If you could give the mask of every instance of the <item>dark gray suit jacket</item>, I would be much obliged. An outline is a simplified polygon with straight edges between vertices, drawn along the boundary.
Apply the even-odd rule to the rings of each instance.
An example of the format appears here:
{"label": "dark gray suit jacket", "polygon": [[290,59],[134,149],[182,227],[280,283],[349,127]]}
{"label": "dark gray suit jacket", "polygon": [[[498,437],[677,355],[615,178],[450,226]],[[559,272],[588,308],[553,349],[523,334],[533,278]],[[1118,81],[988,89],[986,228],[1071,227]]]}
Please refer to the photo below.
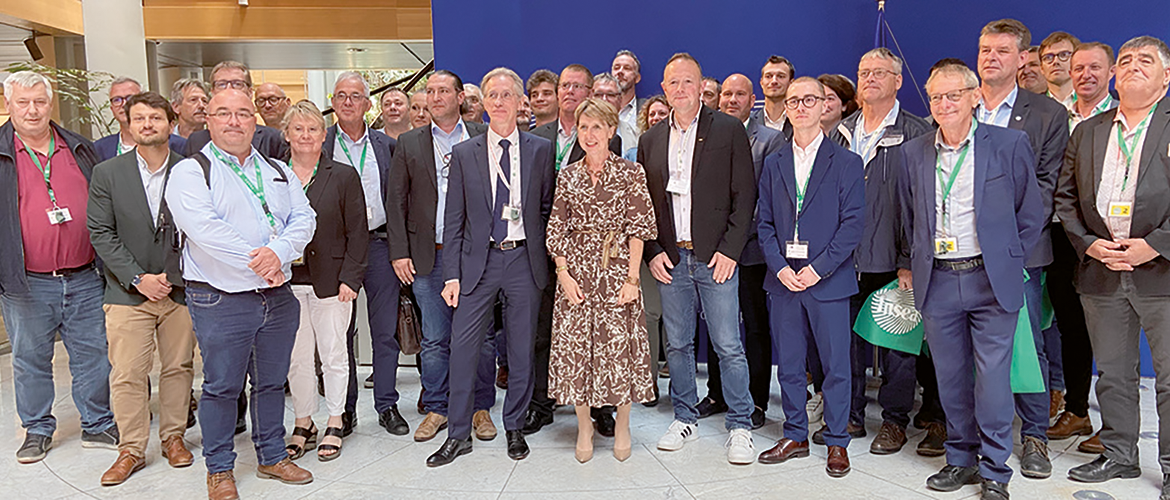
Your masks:
{"label": "dark gray suit jacket", "polygon": [[[758,187],[763,167],[764,158],[780,150],[786,143],[783,136],[780,132],[753,121],[749,120],[746,130],[749,140],[754,169],[755,181]],[[759,244],[757,230],[757,222],[754,216],[749,228],[746,244],[739,262],[742,265],[759,265],[765,263],[764,256]]]}
{"label": "dark gray suit jacket", "polygon": [[[749,117],[749,124],[757,124],[762,127],[767,128],[764,122],[764,112],[763,107],[752,111]],[[791,142],[793,133],[793,127],[790,121],[786,119],[782,131],[783,139],[787,142]]]}
{"label": "dark gray suit jacket", "polygon": [[[103,262],[106,279],[104,303],[136,306],[148,300],[132,284],[133,278],[142,273],[156,274],[167,272],[167,280],[173,284],[170,298],[181,305],[185,303],[182,277],[177,274],[177,268],[167,269],[168,262],[177,263],[178,251],[172,241],[173,233],[156,226],[158,221],[152,216],[142,182],[136,153],[117,156],[94,167],[87,206],[87,225],[94,250]],[[165,176],[169,176],[169,170],[183,158],[172,152],[167,161]],[[164,203],[160,202],[160,219],[169,220]]]}
{"label": "dark gray suit jacket", "polygon": [[1052,219],[1054,212],[1054,194],[1069,136],[1068,121],[1068,111],[1063,105],[1044,95],[1036,94],[1021,89],[1014,105],[1008,128],[1024,131],[1028,136],[1030,144],[1035,155],[1035,172],[1043,207],[1045,225],[1039,241],[1026,260],[1026,267],[1039,267],[1053,263],[1050,232]]}
{"label": "dark gray suit jacket", "polygon": [[[531,133],[549,140],[552,144],[554,149],[554,163],[555,157],[559,124],[559,119],[547,124],[537,127],[531,131]],[[621,158],[624,146],[621,142],[621,137],[615,132],[609,143],[609,150]],[[568,165],[578,161],[586,155],[579,143],[575,142],[569,153]],[[559,169],[559,165],[555,165],[555,169]]]}
{"label": "dark gray suit jacket", "polygon": [[[384,205],[388,211],[389,190],[389,174],[391,159],[396,147],[397,141],[378,130],[369,127],[368,132],[371,142],[374,146],[374,153],[379,168],[380,182]],[[333,125],[326,130],[326,137],[322,149],[322,154],[331,160],[334,156],[334,149],[337,143],[337,137],[338,125]],[[382,228],[368,228],[372,231],[379,230]]]}

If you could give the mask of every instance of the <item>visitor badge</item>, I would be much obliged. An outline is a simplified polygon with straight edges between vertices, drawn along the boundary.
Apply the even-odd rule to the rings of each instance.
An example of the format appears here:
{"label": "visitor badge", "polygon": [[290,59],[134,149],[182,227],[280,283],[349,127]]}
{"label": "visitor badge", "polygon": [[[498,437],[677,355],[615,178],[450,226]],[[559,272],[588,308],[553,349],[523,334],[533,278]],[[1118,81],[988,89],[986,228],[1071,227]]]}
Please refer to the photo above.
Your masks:
{"label": "visitor badge", "polygon": [[667,188],[668,192],[682,196],[688,195],[690,187],[688,183],[679,178],[671,178],[668,183]]}
{"label": "visitor badge", "polygon": [[72,220],[70,212],[68,208],[55,207],[46,211],[51,225],[55,225],[70,221]]}
{"label": "visitor badge", "polygon": [[1109,216],[1114,217],[1128,218],[1131,217],[1132,211],[1132,203],[1124,202],[1110,202],[1108,209]]}
{"label": "visitor badge", "polygon": [[521,210],[519,206],[511,205],[506,205],[503,207],[501,219],[507,221],[518,221],[521,217]]}
{"label": "visitor badge", "polygon": [[808,259],[808,242],[796,240],[791,241],[786,241],[786,246],[785,257],[789,259]]}
{"label": "visitor badge", "polygon": [[935,238],[935,253],[939,255],[943,255],[957,251],[957,238],[949,237],[944,238]]}
{"label": "visitor badge", "polygon": [[366,210],[367,218],[368,222],[373,220],[373,212],[372,207],[367,206]]}

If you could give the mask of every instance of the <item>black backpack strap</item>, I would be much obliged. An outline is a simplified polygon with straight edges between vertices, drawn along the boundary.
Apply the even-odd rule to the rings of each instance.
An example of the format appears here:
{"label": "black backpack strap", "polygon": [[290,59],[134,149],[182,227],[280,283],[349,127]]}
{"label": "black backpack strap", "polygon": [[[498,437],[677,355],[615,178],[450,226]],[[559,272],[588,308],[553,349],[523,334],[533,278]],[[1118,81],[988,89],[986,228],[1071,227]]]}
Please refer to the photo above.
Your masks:
{"label": "black backpack strap", "polygon": [[277,161],[261,153],[257,149],[257,154],[259,154],[277,173],[281,182],[288,182],[288,179],[283,168],[281,166]]}
{"label": "black backpack strap", "polygon": [[210,160],[200,151],[191,156],[191,158],[195,159],[200,166],[203,172],[206,185],[210,189],[211,167]]}

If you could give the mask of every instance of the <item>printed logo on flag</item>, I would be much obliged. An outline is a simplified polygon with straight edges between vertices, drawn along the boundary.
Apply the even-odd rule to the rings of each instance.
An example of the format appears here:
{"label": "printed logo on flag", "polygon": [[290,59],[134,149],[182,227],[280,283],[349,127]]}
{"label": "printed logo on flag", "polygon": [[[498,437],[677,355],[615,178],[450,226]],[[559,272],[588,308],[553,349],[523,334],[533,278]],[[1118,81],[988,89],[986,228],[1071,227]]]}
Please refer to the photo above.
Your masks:
{"label": "printed logo on flag", "polygon": [[913,292],[908,290],[902,290],[896,287],[877,291],[872,295],[870,307],[874,322],[883,330],[894,335],[903,335],[908,333],[920,324],[922,319],[914,304]]}

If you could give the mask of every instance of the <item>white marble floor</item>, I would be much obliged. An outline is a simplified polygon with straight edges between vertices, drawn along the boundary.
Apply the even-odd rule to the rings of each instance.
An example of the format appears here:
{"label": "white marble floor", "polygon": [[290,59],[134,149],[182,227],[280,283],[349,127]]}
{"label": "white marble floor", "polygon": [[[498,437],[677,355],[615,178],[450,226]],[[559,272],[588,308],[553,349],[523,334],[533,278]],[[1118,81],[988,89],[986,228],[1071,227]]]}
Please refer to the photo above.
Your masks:
{"label": "white marble floor", "polygon": [[[924,432],[911,429],[910,444],[900,453],[884,457],[868,454],[868,446],[880,426],[880,408],[871,402],[867,438],[855,440],[850,447],[853,471],[843,479],[832,479],[824,473],[825,447],[813,446],[812,457],[778,465],[730,466],[722,448],[726,437],[721,415],[700,422],[700,439],[673,453],[657,451],[654,444],[673,418],[668,400],[652,410],[635,405],[633,420],[634,453],[627,463],[618,463],[609,453],[613,440],[597,437],[595,459],[582,465],[574,460],[575,420],[570,409],[559,409],[554,424],[527,440],[534,451],[527,459],[518,462],[507,459],[497,403],[492,415],[502,434],[491,442],[476,442],[474,452],[445,467],[428,470],[423,461],[441,442],[415,443],[410,436],[390,436],[377,423],[368,389],[361,391],[357,432],[345,441],[342,458],[322,464],[309,455],[298,462],[316,475],[313,484],[292,486],[254,476],[255,458],[248,433],[238,436],[236,478],[243,498],[530,499],[587,498],[628,499],[753,498],[847,499],[978,498],[978,486],[968,486],[955,493],[943,494],[925,489],[924,479],[944,465],[944,459],[918,457],[912,449]],[[70,396],[66,352],[58,345],[56,365],[57,391],[54,411],[59,423],[52,451],[43,462],[19,466],[13,455],[25,436],[14,408],[11,355],[0,356],[0,498],[58,499],[97,498],[182,500],[206,498],[205,473],[198,447],[200,436],[198,425],[185,435],[196,456],[195,466],[172,470],[160,456],[157,434],[151,436],[147,467],[121,486],[101,487],[98,478],[117,456],[115,451],[82,449],[78,416]],[[1143,380],[1141,457],[1143,477],[1088,486],[1067,480],[1065,471],[1095,457],[1075,451],[1077,439],[1050,443],[1054,474],[1047,480],[1029,480],[1016,475],[1009,488],[1015,499],[1156,499],[1162,480],[1157,461],[1157,423],[1152,380]],[[416,370],[404,367],[400,371],[401,410],[413,429],[423,418],[413,410],[420,387]],[[776,384],[766,426],[755,432],[755,445],[762,452],[781,436],[781,410]],[[1094,424],[1099,427],[1099,413],[1093,408]],[[285,417],[291,429],[291,406]],[[1018,458],[1009,463],[1018,468]]]}

